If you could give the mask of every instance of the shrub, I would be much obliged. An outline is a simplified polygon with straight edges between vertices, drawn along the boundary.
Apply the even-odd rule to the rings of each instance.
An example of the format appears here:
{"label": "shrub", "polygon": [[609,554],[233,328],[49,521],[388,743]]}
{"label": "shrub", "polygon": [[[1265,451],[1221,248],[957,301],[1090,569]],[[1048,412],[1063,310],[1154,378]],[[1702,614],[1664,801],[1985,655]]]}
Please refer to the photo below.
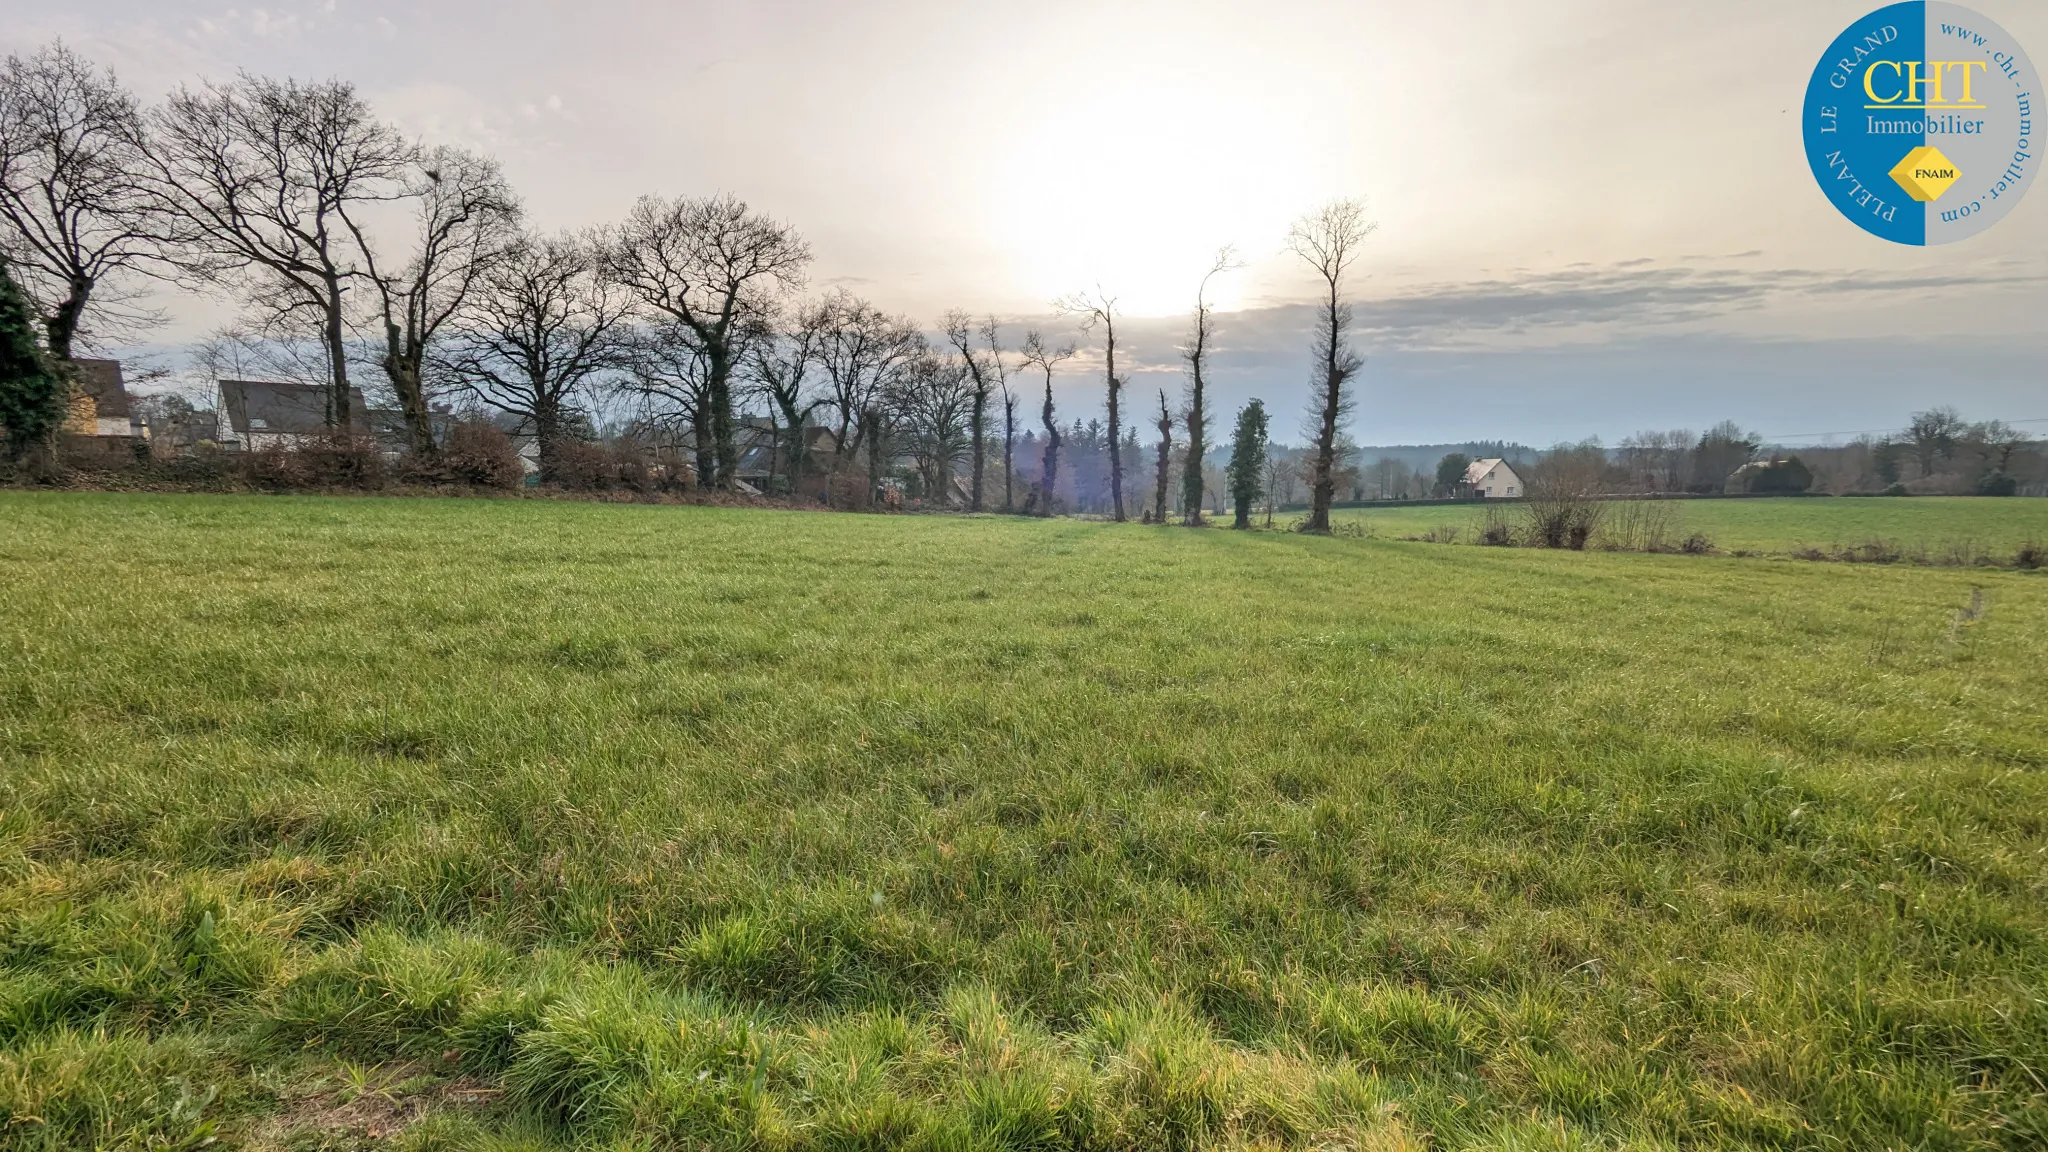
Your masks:
{"label": "shrub", "polygon": [[524,478],[523,464],[511,439],[495,426],[481,422],[461,422],[453,426],[439,452],[431,456],[409,456],[404,465],[403,478],[414,483],[508,489],[520,487]]}
{"label": "shrub", "polygon": [[2002,472],[1994,472],[1980,480],[1976,487],[1976,494],[1981,496],[2000,497],[2011,497],[2017,495],[2018,483],[2015,478]]}
{"label": "shrub", "polygon": [[1680,551],[1689,555],[1702,555],[1711,553],[1715,550],[1711,539],[1701,532],[1695,532],[1688,535],[1680,544]]}
{"label": "shrub", "polygon": [[2048,546],[2037,540],[2029,540],[2020,546],[2015,557],[2015,567],[2029,571],[2040,569],[2044,562],[2044,558],[2048,558]]}
{"label": "shrub", "polygon": [[307,437],[295,448],[270,447],[251,453],[245,460],[249,479],[255,486],[283,490],[346,488],[369,490],[381,487],[385,479],[384,457],[376,442],[368,437],[337,433],[329,436]]}
{"label": "shrub", "polygon": [[1488,503],[1485,508],[1485,518],[1478,535],[1481,545],[1501,547],[1511,546],[1515,543],[1513,529],[1504,510],[1500,506]]}

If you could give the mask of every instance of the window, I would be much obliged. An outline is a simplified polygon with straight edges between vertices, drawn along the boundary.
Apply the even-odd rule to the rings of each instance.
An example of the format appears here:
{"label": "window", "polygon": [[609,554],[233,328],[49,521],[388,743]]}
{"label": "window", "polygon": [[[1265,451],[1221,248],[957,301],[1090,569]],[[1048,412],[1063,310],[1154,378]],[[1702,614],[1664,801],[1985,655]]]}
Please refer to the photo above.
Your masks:
{"label": "window", "polygon": [[1506,491],[1506,495],[1513,498],[1516,494],[1516,490],[1515,486],[1509,486]]}

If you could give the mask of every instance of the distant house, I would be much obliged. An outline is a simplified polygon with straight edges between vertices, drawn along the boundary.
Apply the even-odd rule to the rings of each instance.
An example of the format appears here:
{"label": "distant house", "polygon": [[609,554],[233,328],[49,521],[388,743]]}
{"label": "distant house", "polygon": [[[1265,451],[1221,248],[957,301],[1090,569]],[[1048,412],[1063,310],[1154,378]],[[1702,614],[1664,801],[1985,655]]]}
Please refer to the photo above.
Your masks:
{"label": "distant house", "polygon": [[1484,498],[1514,498],[1524,496],[1525,490],[1522,480],[1508,463],[1500,458],[1483,458],[1470,464],[1462,481],[1462,487],[1472,495]]}
{"label": "distant house", "polygon": [[[756,492],[789,487],[788,464],[778,450],[777,431],[767,420],[756,417],[741,420],[736,436],[739,459],[735,480]],[[824,497],[834,459],[835,435],[828,427],[807,424],[803,430],[807,461],[794,487],[795,494],[815,499]]]}
{"label": "distant house", "polygon": [[72,361],[77,387],[68,416],[61,430],[70,435],[138,441],[147,437],[147,430],[134,413],[129,395],[126,391],[122,367],[118,361],[87,359]]}
{"label": "distant house", "polygon": [[[264,381],[220,380],[218,410],[223,417],[219,443],[251,452],[272,449],[295,450],[310,440],[332,435],[328,422],[329,389],[317,385]],[[350,426],[354,434],[371,436],[393,451],[404,443],[405,429],[403,415],[395,410],[370,408],[360,390],[350,389]]]}

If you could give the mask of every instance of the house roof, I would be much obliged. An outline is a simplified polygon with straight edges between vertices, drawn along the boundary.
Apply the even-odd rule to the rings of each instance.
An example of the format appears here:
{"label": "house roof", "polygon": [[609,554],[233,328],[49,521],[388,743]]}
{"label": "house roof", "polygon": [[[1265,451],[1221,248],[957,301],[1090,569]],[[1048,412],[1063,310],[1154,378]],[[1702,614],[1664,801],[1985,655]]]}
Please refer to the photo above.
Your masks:
{"label": "house roof", "polygon": [[[221,380],[219,384],[222,406],[235,433],[244,436],[252,430],[271,433],[316,434],[326,431],[328,389],[319,386],[281,382]],[[361,392],[353,387],[350,391],[351,421],[360,432],[370,430],[369,410]]]}
{"label": "house roof", "polygon": [[125,389],[122,367],[119,361],[94,359],[80,359],[71,361],[79,388],[93,400],[96,414],[101,417],[125,418],[131,416],[130,398]]}
{"label": "house roof", "polygon": [[1492,471],[1497,467],[1502,466],[1505,461],[1501,458],[1483,458],[1472,462],[1469,466],[1462,481],[1467,484],[1478,484]]}

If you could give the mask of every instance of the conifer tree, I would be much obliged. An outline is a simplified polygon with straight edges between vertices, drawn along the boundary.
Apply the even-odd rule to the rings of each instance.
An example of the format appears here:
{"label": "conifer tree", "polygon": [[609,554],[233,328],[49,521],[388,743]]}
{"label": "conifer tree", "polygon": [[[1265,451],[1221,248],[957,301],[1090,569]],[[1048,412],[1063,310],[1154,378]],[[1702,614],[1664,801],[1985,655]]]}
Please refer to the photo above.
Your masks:
{"label": "conifer tree", "polygon": [[1234,529],[1249,529],[1252,504],[1262,495],[1264,472],[1268,448],[1268,426],[1267,415],[1261,401],[1253,398],[1238,414],[1231,456],[1227,471],[1227,480],[1235,510]]}
{"label": "conifer tree", "polygon": [[7,263],[0,259],[0,430],[5,430],[9,462],[17,463],[32,446],[46,441],[63,420],[67,395],[63,380],[37,340],[38,317],[17,284]]}

